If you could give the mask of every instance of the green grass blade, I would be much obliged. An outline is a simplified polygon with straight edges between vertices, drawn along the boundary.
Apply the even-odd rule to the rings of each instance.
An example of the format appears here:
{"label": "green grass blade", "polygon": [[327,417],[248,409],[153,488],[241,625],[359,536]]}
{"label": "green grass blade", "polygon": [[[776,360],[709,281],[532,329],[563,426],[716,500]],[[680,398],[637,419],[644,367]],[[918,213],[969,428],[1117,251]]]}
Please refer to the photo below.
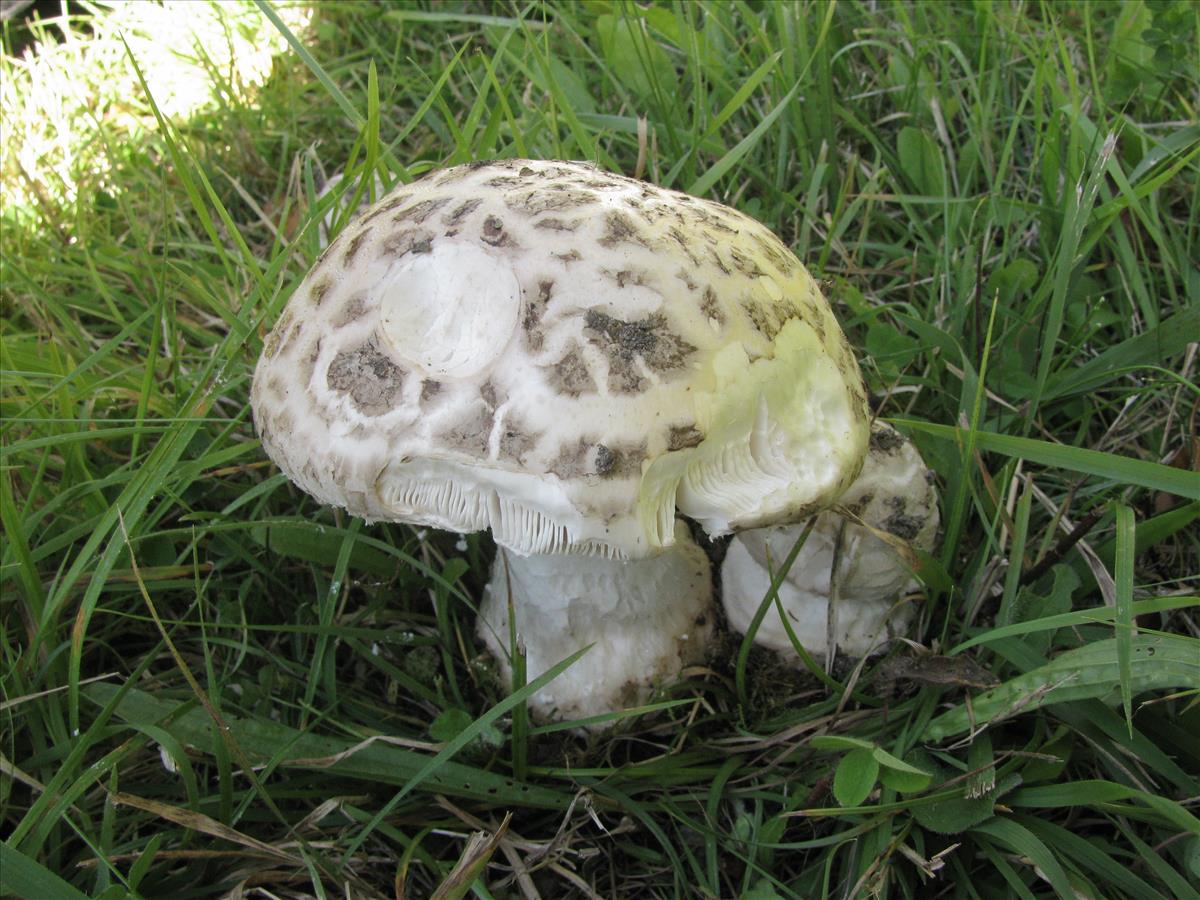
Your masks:
{"label": "green grass blade", "polygon": [[[1096,607],[1029,620],[991,629],[957,645],[949,651],[952,655],[963,652],[974,647],[1016,636],[1092,624],[1115,622],[1118,612],[1116,608]],[[1134,617],[1177,610],[1200,609],[1200,597],[1192,596],[1161,597],[1132,602],[1130,614]]]}
{"label": "green grass blade", "polygon": [[42,898],[58,900],[87,900],[87,895],[79,891],[60,877],[5,842],[0,842],[0,894],[22,898]]}
{"label": "green grass blade", "polygon": [[796,559],[818,521],[813,517],[797,538],[787,556],[780,564],[778,569],[772,573],[768,591],[761,601],[740,641],[735,667],[735,683],[739,700],[744,704],[747,698],[746,689],[746,664],[757,632],[763,620],[778,598],[778,592]]}
{"label": "green grass blade", "polygon": [[[1051,443],[1046,441],[985,431],[977,431],[972,434],[979,449],[1023,459],[1040,464],[1095,476],[1117,482],[1175,494],[1190,499],[1200,499],[1200,474],[1158,464],[1088,449]],[[888,418],[889,422],[897,427],[926,433],[945,440],[962,441],[967,437],[964,429],[914,420]]]}
{"label": "green grass blade", "polygon": [[1116,344],[1077,367],[1061,371],[1050,379],[1043,396],[1046,401],[1077,395],[1101,387],[1109,382],[1120,372],[1157,364],[1183,352],[1200,332],[1200,305],[1194,305],[1180,311],[1158,325]]}
{"label": "green grass blade", "polygon": [[797,82],[779,102],[746,137],[740,141],[698,178],[687,187],[687,193],[703,196],[709,192],[715,184],[761,141],[767,132],[787,109],[800,89],[801,83]]}
{"label": "green grass blade", "polygon": [[989,836],[1038,867],[1049,882],[1061,900],[1075,900],[1076,895],[1066,874],[1059,861],[1049,847],[1026,828],[1013,820],[996,817],[974,826],[974,831]]}
{"label": "green grass blade", "polygon": [[[1049,663],[1010,680],[935,718],[929,725],[926,733],[929,739],[935,741],[1047,705],[1084,699],[1120,699],[1121,677],[1117,656],[1116,639],[1106,639],[1064,652]],[[1158,689],[1200,689],[1200,641],[1187,637],[1164,634],[1141,634],[1132,641],[1129,682],[1131,694]]]}
{"label": "green grass blade", "polygon": [[1157,794],[1113,782],[1088,779],[1070,783],[1021,788],[1008,795],[1005,801],[1016,807],[1033,808],[1061,808],[1084,807],[1096,804],[1112,804],[1126,800],[1135,800],[1153,809],[1174,827],[1185,833],[1200,836],[1200,819],[1190,812],[1181,804]]}
{"label": "green grass blade", "polygon": [[[1116,560],[1114,568],[1115,596],[1115,637],[1122,704],[1130,735],[1133,733],[1131,684],[1132,680],[1131,664],[1132,658],[1133,618],[1134,549],[1136,544],[1135,523],[1133,510],[1121,503],[1116,509]],[[1200,644],[1194,648],[1200,656]]]}

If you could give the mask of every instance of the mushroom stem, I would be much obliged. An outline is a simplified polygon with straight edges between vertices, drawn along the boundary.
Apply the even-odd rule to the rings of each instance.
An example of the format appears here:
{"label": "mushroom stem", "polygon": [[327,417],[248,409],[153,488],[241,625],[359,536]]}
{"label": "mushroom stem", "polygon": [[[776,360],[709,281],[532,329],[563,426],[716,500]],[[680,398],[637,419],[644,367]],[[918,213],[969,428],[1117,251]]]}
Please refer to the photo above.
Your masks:
{"label": "mushroom stem", "polygon": [[517,640],[526,656],[526,679],[532,680],[582,647],[593,645],[585,655],[530,698],[530,708],[537,718],[572,719],[593,716],[645,702],[655,687],[676,677],[682,668],[702,660],[712,632],[713,618],[710,567],[705,553],[692,541],[685,526],[677,522],[674,545],[653,558],[625,561],[566,554],[520,556],[500,547],[480,611],[478,633],[501,665],[505,678],[512,678],[509,609],[515,618]]}

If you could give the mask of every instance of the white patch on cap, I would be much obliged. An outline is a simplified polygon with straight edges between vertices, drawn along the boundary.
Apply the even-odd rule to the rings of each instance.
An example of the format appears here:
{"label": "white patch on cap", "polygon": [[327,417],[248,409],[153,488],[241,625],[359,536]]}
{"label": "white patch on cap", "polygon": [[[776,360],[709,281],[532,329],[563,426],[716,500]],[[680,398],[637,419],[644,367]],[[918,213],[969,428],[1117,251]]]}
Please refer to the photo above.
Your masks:
{"label": "white patch on cap", "polygon": [[473,244],[443,240],[436,243],[428,253],[410,253],[391,266],[378,287],[384,299],[381,304],[381,330],[395,354],[431,377],[441,379],[469,378],[485,370],[502,354],[516,325],[520,307],[520,285],[511,267]]}

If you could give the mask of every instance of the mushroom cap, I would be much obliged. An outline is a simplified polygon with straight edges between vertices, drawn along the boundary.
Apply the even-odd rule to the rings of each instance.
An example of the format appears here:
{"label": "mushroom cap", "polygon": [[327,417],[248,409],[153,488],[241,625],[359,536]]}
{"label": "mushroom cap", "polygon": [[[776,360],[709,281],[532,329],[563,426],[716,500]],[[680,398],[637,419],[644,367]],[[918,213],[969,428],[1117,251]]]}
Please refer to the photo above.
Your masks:
{"label": "mushroom cap", "polygon": [[586,163],[508,160],[447,168],[390,192],[334,239],[298,287],[265,343],[250,392],[255,422],[267,453],[298,485],[322,501],[370,520],[404,521],[466,532],[491,528],[496,542],[518,553],[585,552],[625,559],[650,556],[673,541],[676,512],[696,518],[710,534],[801,518],[831,503],[856,476],[867,446],[867,406],[857,363],[819,287],[787,247],[763,225],[725,206],[599,170]]}

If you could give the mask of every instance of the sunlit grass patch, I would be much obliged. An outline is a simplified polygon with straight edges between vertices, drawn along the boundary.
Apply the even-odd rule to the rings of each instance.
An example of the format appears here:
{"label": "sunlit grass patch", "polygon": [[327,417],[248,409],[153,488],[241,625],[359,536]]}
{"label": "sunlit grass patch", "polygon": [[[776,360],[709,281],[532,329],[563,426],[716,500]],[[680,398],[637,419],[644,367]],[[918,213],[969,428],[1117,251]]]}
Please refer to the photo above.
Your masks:
{"label": "sunlit grass patch", "polygon": [[[4,151],[0,171],[0,205],[8,216],[23,218],[39,215],[56,225],[71,218],[70,209],[82,193],[112,192],[121,188],[113,168],[131,163],[125,143],[136,144],[157,125],[135,74],[134,61],[142,70],[164,115],[179,122],[214,106],[244,102],[271,73],[274,59],[287,47],[284,39],[249,1],[169,0],[165,2],[120,2],[90,6],[87,16],[64,13],[31,26],[38,39],[16,56],[0,55],[0,118],[4,123]],[[312,16],[307,4],[280,4],[278,13],[293,30],[303,33]],[[142,165],[156,164],[143,157]]]}

